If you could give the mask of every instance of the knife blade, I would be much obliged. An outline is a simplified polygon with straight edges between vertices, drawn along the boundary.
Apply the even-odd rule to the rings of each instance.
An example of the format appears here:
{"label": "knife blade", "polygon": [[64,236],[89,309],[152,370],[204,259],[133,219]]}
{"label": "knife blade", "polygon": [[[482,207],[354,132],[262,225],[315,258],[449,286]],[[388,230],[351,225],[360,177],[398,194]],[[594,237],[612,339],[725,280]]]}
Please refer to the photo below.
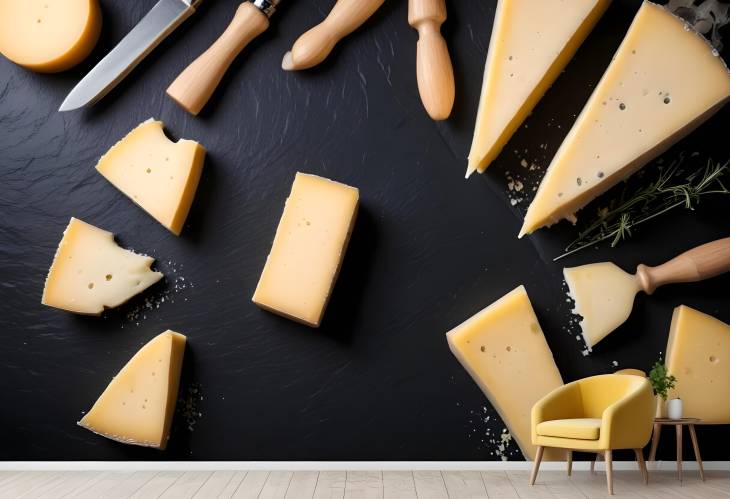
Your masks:
{"label": "knife blade", "polygon": [[133,70],[151,51],[186,19],[194,13],[201,0],[159,0],[156,4],[128,34],[71,90],[58,111],[68,111],[94,104],[103,97]]}

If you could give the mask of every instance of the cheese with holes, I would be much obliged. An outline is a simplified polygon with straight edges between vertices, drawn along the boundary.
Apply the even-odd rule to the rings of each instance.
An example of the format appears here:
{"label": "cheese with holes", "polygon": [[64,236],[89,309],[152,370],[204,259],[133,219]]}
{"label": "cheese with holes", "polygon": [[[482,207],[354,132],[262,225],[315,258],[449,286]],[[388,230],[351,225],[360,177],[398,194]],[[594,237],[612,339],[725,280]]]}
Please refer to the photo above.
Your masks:
{"label": "cheese with holes", "polygon": [[297,173],[274,239],[273,245],[253,297],[253,302],[259,307],[313,327],[319,326],[341,265],[356,217],[359,197],[359,189],[313,175]]}
{"label": "cheese with holes", "polygon": [[486,64],[473,140],[469,155],[467,177],[475,171],[483,172],[494,159],[562,71],[608,6],[610,0],[498,0]]}
{"label": "cheese with holes", "polygon": [[683,402],[683,416],[701,419],[703,423],[730,424],[730,346],[730,326],[713,317],[686,306],[679,306],[674,311],[671,324],[666,354],[666,363],[668,372],[677,378],[676,387],[669,392],[669,398],[681,398]]}
{"label": "cheese with holes", "polygon": [[164,450],[168,442],[171,423],[175,409],[186,340],[184,335],[169,330],[154,338],[141,348],[112,380],[88,413],[77,424],[100,435],[123,443],[155,448]]}
{"label": "cheese with holes", "polygon": [[553,159],[527,212],[520,236],[565,219],[575,222],[575,212],[599,195],[634,172],[698,126],[718,110],[730,97],[730,73],[722,60],[702,36],[686,27],[683,21],[656,4],[644,2],[608,68]]}
{"label": "cheese with holes", "polygon": [[[524,286],[520,286],[446,334],[452,352],[482,390],[505,424],[526,458],[535,459],[536,447],[531,444],[531,408],[537,401],[563,384],[561,376],[537,319]],[[546,449],[545,459],[559,459],[563,457],[562,450]]]}
{"label": "cheese with holes", "polygon": [[108,308],[119,306],[161,279],[164,275],[149,268],[155,259],[121,248],[116,244],[112,233],[93,226],[73,217],[63,235],[47,277],[42,298],[43,304],[81,314],[98,315]]}
{"label": "cheese with holes", "polygon": [[170,141],[165,135],[162,122],[151,119],[141,124],[115,145],[101,158],[96,167],[99,172],[116,187],[173,233],[179,235],[190,209],[200,178],[205,155],[205,148],[195,141],[182,139],[177,142]]}
{"label": "cheese with holes", "polygon": [[97,42],[101,28],[101,14],[97,0],[0,0],[0,53],[13,62],[32,70],[42,72],[57,72],[71,68],[87,57]]}

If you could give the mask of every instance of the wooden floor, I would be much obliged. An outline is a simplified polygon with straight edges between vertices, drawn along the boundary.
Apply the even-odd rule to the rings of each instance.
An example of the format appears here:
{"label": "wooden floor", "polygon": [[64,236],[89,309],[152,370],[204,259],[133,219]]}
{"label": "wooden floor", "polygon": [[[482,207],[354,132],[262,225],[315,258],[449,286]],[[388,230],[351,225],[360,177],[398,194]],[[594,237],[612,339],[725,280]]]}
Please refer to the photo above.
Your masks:
{"label": "wooden floor", "polygon": [[[535,487],[528,486],[528,471],[295,471],[186,471],[32,471],[24,472],[0,471],[0,497],[5,498],[217,498],[281,498],[285,499],[320,498],[447,499],[508,498],[606,498],[605,474],[576,471],[571,478],[558,471],[541,472]],[[615,475],[615,497],[640,498],[730,498],[730,472],[707,471],[707,482],[701,482],[695,472],[687,471],[681,484],[671,472],[652,472],[649,486],[644,485],[638,471],[617,471]]]}

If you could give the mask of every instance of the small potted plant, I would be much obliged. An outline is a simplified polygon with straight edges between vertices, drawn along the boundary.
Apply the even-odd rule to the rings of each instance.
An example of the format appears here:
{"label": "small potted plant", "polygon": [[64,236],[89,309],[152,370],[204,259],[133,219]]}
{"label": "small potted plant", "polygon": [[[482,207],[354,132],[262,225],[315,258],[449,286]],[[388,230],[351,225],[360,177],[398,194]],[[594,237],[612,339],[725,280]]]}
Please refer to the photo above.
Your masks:
{"label": "small potted plant", "polygon": [[[668,373],[665,362],[660,358],[653,366],[649,373],[649,380],[652,386],[654,394],[658,397],[661,397],[662,402],[666,402],[669,390],[675,387],[676,383],[676,377]],[[680,419],[682,410],[681,405],[681,400],[677,399],[679,404],[672,404],[670,417],[674,419]],[[657,416],[664,416],[664,404],[658,401],[658,405]],[[678,405],[679,413],[679,417],[677,417],[677,409],[676,405]]]}

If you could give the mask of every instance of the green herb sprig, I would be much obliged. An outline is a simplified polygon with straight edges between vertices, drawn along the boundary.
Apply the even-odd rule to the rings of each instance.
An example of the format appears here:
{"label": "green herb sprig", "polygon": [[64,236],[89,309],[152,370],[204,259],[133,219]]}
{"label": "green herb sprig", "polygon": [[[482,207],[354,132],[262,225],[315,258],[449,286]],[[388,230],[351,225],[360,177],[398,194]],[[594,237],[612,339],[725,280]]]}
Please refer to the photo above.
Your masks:
{"label": "green herb sprig", "polygon": [[653,366],[649,374],[649,378],[654,394],[659,396],[666,402],[669,390],[675,387],[677,380],[675,376],[668,374],[667,367],[662,358],[660,358]]}
{"label": "green herb sprig", "polygon": [[599,210],[598,218],[579,233],[577,238],[566,247],[564,253],[553,259],[555,261],[607,240],[611,240],[611,247],[615,247],[622,241],[632,236],[632,228],[681,206],[692,211],[699,203],[701,197],[712,194],[730,194],[730,190],[722,183],[722,177],[730,168],[730,161],[723,164],[714,163],[710,160],[705,168],[682,178],[682,171],[680,167],[683,161],[683,156],[665,169],[661,169],[658,178],[653,182],[627,196],[623,194],[615,207],[608,207]]}

